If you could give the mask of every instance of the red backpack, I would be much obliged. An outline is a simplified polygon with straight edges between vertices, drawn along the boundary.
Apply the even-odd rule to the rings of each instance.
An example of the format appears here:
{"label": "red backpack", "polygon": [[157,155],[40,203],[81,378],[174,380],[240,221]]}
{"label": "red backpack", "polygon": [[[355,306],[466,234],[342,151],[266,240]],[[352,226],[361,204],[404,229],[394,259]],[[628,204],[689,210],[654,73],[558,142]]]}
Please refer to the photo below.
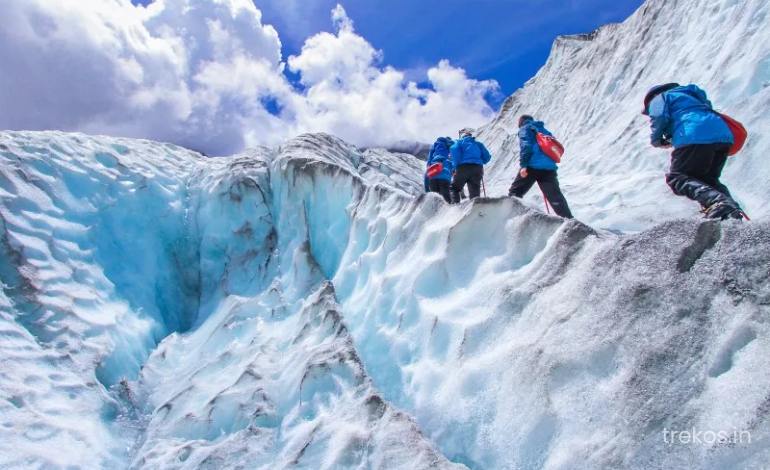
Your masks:
{"label": "red backpack", "polygon": [[427,174],[428,178],[432,178],[440,174],[443,170],[443,165],[440,161],[429,166],[427,170]]}
{"label": "red backpack", "polygon": [[561,163],[561,158],[564,153],[564,146],[554,137],[537,131],[536,137],[537,143],[543,152],[547,156],[557,163]]}
{"label": "red backpack", "polygon": [[733,136],[734,142],[729,151],[728,155],[732,156],[738,153],[743,147],[748,136],[748,133],[745,127],[738,121],[728,115],[717,112],[718,115],[725,121]]}

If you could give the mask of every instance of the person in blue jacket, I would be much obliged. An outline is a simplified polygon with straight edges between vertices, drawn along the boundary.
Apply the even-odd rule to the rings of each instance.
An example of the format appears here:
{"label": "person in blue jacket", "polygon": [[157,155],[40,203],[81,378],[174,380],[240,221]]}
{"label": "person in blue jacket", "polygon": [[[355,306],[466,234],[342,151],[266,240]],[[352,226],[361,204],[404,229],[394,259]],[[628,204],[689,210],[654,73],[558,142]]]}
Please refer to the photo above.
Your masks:
{"label": "person in blue jacket", "polygon": [[651,143],[654,147],[665,148],[673,147],[670,170],[666,175],[666,182],[675,194],[697,201],[708,219],[742,219],[745,215],[725,185],[719,179],[727,159],[729,150],[735,139],[726,123],[714,110],[704,91],[696,85],[681,86],[675,82],[653,87],[645,96],[643,114],[649,116],[651,124]]}
{"label": "person in blue jacket", "polygon": [[[439,193],[447,202],[451,202],[450,187],[450,183],[454,170],[454,166],[450,156],[450,148],[454,143],[452,139],[448,137],[439,137],[431,148],[428,157],[426,167],[426,191]],[[441,172],[430,179],[427,175],[427,168],[439,163],[444,167]]]}
{"label": "person in blue jacket", "polygon": [[521,198],[529,191],[536,182],[556,214],[565,218],[574,218],[565,198],[560,188],[557,173],[557,164],[541,150],[537,142],[537,134],[542,133],[546,135],[552,135],[544,126],[543,122],[534,120],[531,115],[522,115],[519,119],[519,128],[518,135],[520,142],[520,170],[509,189],[509,196]]}
{"label": "person in blue jacket", "polygon": [[484,172],[483,165],[487,164],[491,159],[491,155],[484,145],[473,138],[473,129],[465,128],[459,131],[459,140],[454,143],[450,148],[450,152],[455,168],[455,173],[451,185],[451,192],[452,202],[459,203],[461,198],[462,193],[466,184],[468,185],[469,196],[471,199],[479,197]]}

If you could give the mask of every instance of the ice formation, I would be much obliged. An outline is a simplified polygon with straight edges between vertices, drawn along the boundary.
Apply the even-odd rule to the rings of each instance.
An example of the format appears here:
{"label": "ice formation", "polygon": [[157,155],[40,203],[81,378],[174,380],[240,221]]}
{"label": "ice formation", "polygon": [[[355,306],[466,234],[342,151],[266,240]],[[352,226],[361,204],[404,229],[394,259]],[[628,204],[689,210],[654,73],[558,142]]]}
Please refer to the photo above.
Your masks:
{"label": "ice formation", "polygon": [[[327,273],[335,268],[346,232],[344,214],[355,193],[417,191],[421,163],[405,166],[402,158],[379,151],[359,152],[330,136],[310,136],[288,143],[278,154],[263,148],[230,159],[207,159],[174,146],[144,142],[51,133],[5,133],[0,136],[2,204],[3,341],[4,361],[0,466],[53,466],[165,468],[221,468],[245,465],[251,468],[302,467],[453,468],[422,434],[411,418],[382,399],[361,362]],[[310,252],[313,243],[325,243],[326,257]]]}
{"label": "ice formation", "polygon": [[[692,2],[650,1],[624,24],[608,27],[589,37],[559,39],[550,62],[530,84],[508,101],[498,118],[481,132],[497,155],[488,173],[490,194],[501,196],[516,165],[515,139],[507,136],[512,120],[522,109],[544,117],[575,154],[563,167],[562,180],[580,221],[564,221],[528,207],[531,203],[497,196],[448,207],[439,196],[421,194],[424,163],[409,155],[355,148],[329,135],[303,135],[275,149],[259,148],[228,158],[210,159],[176,146],[145,141],[52,132],[0,132],[0,468],[382,468],[561,469],[584,468],[763,468],[770,459],[770,370],[765,366],[770,349],[770,221],[758,201],[766,197],[769,165],[759,157],[769,146],[758,113],[768,101],[766,2],[717,0],[708,8],[692,9]],[[650,82],[693,77],[756,130],[744,155],[731,162],[725,177],[756,217],[752,224],[704,222],[657,181],[666,163],[647,149],[636,94]],[[750,39],[742,54],[721,56],[695,40],[714,28],[712,16],[729,25],[729,33]],[[665,432],[729,433],[730,439],[714,442],[668,442]],[[676,55],[662,40],[687,30],[693,42]],[[653,76],[650,69],[664,75],[683,69],[688,77]],[[585,98],[608,89],[606,99]],[[545,104],[565,103],[552,112]]]}

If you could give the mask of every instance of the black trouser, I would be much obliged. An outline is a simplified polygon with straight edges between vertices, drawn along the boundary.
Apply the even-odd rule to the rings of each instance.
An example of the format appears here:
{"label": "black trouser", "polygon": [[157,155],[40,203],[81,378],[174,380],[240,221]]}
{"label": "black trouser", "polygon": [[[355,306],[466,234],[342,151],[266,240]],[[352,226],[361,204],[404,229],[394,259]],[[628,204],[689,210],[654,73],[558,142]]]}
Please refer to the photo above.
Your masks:
{"label": "black trouser", "polygon": [[429,181],[429,186],[430,192],[438,193],[444,198],[446,202],[451,202],[450,189],[450,182],[446,180],[440,179],[433,179]]}
{"label": "black trouser", "polygon": [[718,202],[725,202],[736,207],[739,205],[733,200],[727,187],[721,183],[719,179],[727,159],[730,144],[718,143],[720,144],[699,144],[682,147],[674,150],[672,154],[670,171],[666,176],[666,182],[675,194],[687,197],[700,203],[703,208],[707,208]]}
{"label": "black trouser", "polygon": [[482,179],[484,174],[482,165],[474,164],[465,164],[457,167],[451,186],[451,192],[452,202],[456,203],[460,202],[460,194],[467,183],[468,186],[469,196],[471,199],[479,197],[480,193]]}
{"label": "black trouser", "polygon": [[565,218],[573,218],[572,214],[565,198],[560,188],[557,176],[557,172],[553,170],[546,170],[528,169],[528,175],[525,179],[518,174],[509,189],[508,196],[522,197],[531,189],[535,182],[537,183],[556,214]]}

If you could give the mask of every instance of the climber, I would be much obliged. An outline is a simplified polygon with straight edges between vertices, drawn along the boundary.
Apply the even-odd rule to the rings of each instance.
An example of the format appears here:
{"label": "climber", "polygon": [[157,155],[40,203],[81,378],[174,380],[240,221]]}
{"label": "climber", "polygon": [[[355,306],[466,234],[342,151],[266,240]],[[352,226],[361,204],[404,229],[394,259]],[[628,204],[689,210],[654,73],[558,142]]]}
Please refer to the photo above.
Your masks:
{"label": "climber", "polygon": [[490,153],[482,143],[475,140],[472,129],[465,128],[459,131],[459,140],[454,143],[450,149],[451,158],[454,164],[456,170],[451,185],[451,192],[452,202],[459,203],[465,185],[468,184],[469,197],[472,199],[479,197],[484,173],[483,169],[483,165],[487,164],[491,159]]}
{"label": "climber", "polygon": [[534,120],[532,116],[522,115],[518,121],[519,128],[518,135],[520,142],[520,170],[509,189],[508,195],[520,198],[524,196],[536,182],[556,214],[565,218],[573,218],[566,200],[560,188],[557,173],[557,165],[555,161],[544,153],[537,142],[537,134],[541,133],[550,136],[550,132],[545,129],[543,122]]}
{"label": "climber", "polygon": [[705,217],[713,219],[743,219],[745,215],[726,187],[719,180],[734,138],[726,123],[714,110],[704,91],[695,85],[680,86],[676,82],[653,87],[645,96],[643,114],[651,118],[651,145],[660,148],[673,148],[670,169],[665,181],[675,194],[700,202]]}
{"label": "climber", "polygon": [[[454,166],[450,157],[450,148],[454,142],[450,137],[439,137],[431,148],[428,158],[425,177],[427,180],[427,191],[439,193],[447,202],[451,202],[450,187],[450,183],[454,170]],[[428,173],[431,168],[442,168],[437,174],[431,176]]]}

